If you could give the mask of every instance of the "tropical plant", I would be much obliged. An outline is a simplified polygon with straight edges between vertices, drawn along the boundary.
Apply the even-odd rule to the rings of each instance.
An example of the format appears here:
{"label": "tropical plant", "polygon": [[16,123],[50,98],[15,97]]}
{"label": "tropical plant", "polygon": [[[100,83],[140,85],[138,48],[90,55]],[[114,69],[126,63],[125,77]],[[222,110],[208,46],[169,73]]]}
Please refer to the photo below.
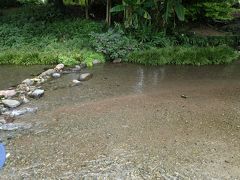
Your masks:
{"label": "tropical plant", "polygon": [[146,22],[150,22],[151,18],[151,16],[149,12],[148,11],[149,6],[151,6],[150,1],[148,0],[123,0],[122,3],[122,4],[116,6],[111,9],[111,12],[114,13],[122,12],[124,15],[124,24],[126,28],[133,28],[137,29],[139,27],[140,23]]}
{"label": "tropical plant", "polygon": [[165,23],[168,24],[169,22],[169,20],[172,16],[174,20],[174,28],[176,24],[175,23],[175,17],[177,17],[180,21],[184,21],[185,19],[185,10],[183,5],[182,4],[182,0],[165,0],[164,3],[164,13],[163,15]]}

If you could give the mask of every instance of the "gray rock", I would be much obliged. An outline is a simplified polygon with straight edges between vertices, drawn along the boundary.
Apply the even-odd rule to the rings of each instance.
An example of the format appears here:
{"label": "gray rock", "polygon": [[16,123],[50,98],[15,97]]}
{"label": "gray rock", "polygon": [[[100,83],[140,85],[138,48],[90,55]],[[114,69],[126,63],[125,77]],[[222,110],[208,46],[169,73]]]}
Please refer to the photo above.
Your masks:
{"label": "gray rock", "polygon": [[20,102],[16,100],[6,99],[7,100],[2,100],[2,102],[4,105],[5,106],[10,108],[14,108],[18,107],[21,103]]}
{"label": "gray rock", "polygon": [[185,98],[183,99],[189,98],[185,95],[181,95],[181,98]]}
{"label": "gray rock", "polygon": [[34,108],[24,108],[20,109],[7,112],[4,113],[4,115],[7,115],[11,117],[14,117],[26,114],[27,113],[34,113],[39,109],[36,107]]}
{"label": "gray rock", "polygon": [[0,115],[6,112],[7,111],[9,110],[2,105],[0,105]]}
{"label": "gray rock", "polygon": [[81,68],[81,66],[77,65],[75,65],[75,68],[80,70]]}
{"label": "gray rock", "polygon": [[42,89],[38,89],[34,90],[31,94],[30,92],[30,97],[37,98],[39,98],[43,96],[44,94],[44,90]]}
{"label": "gray rock", "polygon": [[80,71],[81,70],[81,66],[77,65],[72,69],[73,72]]}
{"label": "gray rock", "polygon": [[52,76],[54,78],[60,78],[61,76],[61,74],[59,73],[53,73]]}
{"label": "gray rock", "polygon": [[30,102],[25,96],[25,95],[21,97],[22,102],[25,103],[25,104]]}
{"label": "gray rock", "polygon": [[26,79],[21,83],[28,85],[28,86],[32,86],[34,83],[35,82],[31,79]]}
{"label": "gray rock", "polygon": [[93,74],[89,73],[85,73],[80,75],[78,80],[82,81],[86,81],[92,78],[93,76]]}
{"label": "gray rock", "polygon": [[92,61],[93,65],[100,64],[102,62],[96,59],[94,61],[93,59],[93,63]]}
{"label": "gray rock", "polygon": [[60,71],[63,70],[64,66],[64,64],[59,64],[54,68],[56,71]]}
{"label": "gray rock", "polygon": [[115,64],[120,63],[123,61],[120,59],[117,59],[113,60],[114,65]]}
{"label": "gray rock", "polygon": [[81,81],[75,79],[75,80],[72,81],[75,86],[77,86],[81,84]]}
{"label": "gray rock", "polygon": [[1,96],[6,98],[15,96],[17,93],[15,90],[4,90],[0,91],[0,98]]}
{"label": "gray rock", "polygon": [[18,91],[22,93],[27,92],[31,89],[30,88],[28,85],[24,84],[19,84],[17,87],[17,91]]}
{"label": "gray rock", "polygon": [[8,110],[3,104],[0,104],[0,115]]}
{"label": "gray rock", "polygon": [[2,124],[6,124],[6,120],[2,117],[0,117],[0,126]]}
{"label": "gray rock", "polygon": [[87,66],[88,65],[84,62],[80,64],[81,69],[82,68],[86,68]]}
{"label": "gray rock", "polygon": [[0,130],[9,131],[20,130],[24,130],[29,129],[33,126],[31,124],[23,123],[9,123],[5,124],[0,124]]}
{"label": "gray rock", "polygon": [[47,69],[49,70],[45,71],[38,76],[41,78],[42,78],[46,76],[50,76],[57,71],[54,69]]}

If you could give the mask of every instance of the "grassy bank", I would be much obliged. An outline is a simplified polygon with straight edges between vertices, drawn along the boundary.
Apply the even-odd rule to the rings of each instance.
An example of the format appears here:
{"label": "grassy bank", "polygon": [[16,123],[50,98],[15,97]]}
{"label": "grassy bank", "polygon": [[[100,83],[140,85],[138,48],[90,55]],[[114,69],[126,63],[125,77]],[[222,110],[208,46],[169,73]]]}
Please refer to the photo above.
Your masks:
{"label": "grassy bank", "polygon": [[27,65],[36,64],[54,64],[60,62],[64,62],[68,64],[73,64],[77,61],[85,61],[89,62],[96,58],[104,61],[104,56],[91,50],[89,42],[89,32],[101,32],[103,27],[102,23],[84,20],[80,18],[64,17],[64,18],[50,7],[43,7],[39,6],[34,8],[24,7],[13,11],[0,17],[0,64],[23,64]]}
{"label": "grassy bank", "polygon": [[[93,60],[97,59],[101,61],[112,60],[120,58],[132,63],[138,63],[148,65],[179,64],[196,65],[219,64],[230,63],[237,59],[238,54],[231,48],[227,46],[223,46],[211,47],[224,43],[232,46],[238,40],[215,38],[213,40],[197,37],[189,37],[184,35],[172,36],[167,36],[163,33],[151,34],[142,34],[137,36],[132,33],[129,34],[116,28],[114,30],[104,31],[104,23],[71,16],[62,15],[51,7],[47,6],[34,6],[25,6],[20,8],[4,10],[2,15],[0,15],[0,64],[19,64],[23,65],[44,64],[50,64],[63,63],[67,65],[72,65],[81,62],[85,62],[90,65]],[[210,47],[203,47],[206,45]]]}
{"label": "grassy bank", "polygon": [[233,61],[238,59],[239,55],[239,53],[238,53],[231,48],[227,46],[219,46],[217,47],[180,47],[156,48],[142,51],[138,51],[131,53],[130,54],[127,60],[127,62],[142,64],[147,65],[162,65],[166,64],[185,65],[200,65],[223,64],[227,64],[233,62]]}

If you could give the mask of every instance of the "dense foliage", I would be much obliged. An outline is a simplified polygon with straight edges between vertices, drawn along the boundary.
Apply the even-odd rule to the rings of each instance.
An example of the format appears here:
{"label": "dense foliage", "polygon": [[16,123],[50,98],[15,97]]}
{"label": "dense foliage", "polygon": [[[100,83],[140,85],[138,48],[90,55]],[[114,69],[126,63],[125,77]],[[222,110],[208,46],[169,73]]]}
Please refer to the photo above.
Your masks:
{"label": "dense foliage", "polygon": [[138,44],[136,40],[135,39],[131,39],[129,38],[121,31],[108,30],[106,33],[93,33],[91,34],[92,38],[91,39],[92,45],[97,52],[99,52],[103,53],[106,57],[107,59],[112,60],[120,58],[121,59],[125,59],[127,56],[129,52],[133,51],[138,49]]}
{"label": "dense foliage", "polygon": [[81,19],[82,18],[62,18],[60,14],[56,12],[50,7],[44,7],[40,6],[33,9],[28,7],[22,8],[20,10],[5,16],[1,17],[0,22],[0,64],[12,63],[17,64],[44,64],[55,63],[59,61],[66,61],[67,57],[73,63],[79,60],[84,61],[89,61],[88,57],[83,56],[83,52],[87,52],[83,49],[88,49],[92,54],[87,53],[90,57],[99,58],[103,61],[102,55],[91,51],[89,41],[90,36],[89,35],[90,32],[101,32],[103,24],[95,22]]}
{"label": "dense foliage", "polygon": [[240,11],[235,8],[234,9],[234,4],[239,3],[239,1],[237,0],[194,0],[196,1],[186,2],[186,13],[189,19],[194,21],[199,20],[206,18],[213,20],[224,21],[232,20],[234,18],[233,15],[235,12],[239,12]]}
{"label": "dense foliage", "polygon": [[[240,38],[237,34],[212,36],[202,36],[182,31],[180,27],[187,26],[189,22],[214,23],[225,23],[230,22],[235,18],[234,13],[238,12],[237,5],[238,1],[232,0],[221,1],[211,0],[121,0],[81,0],[77,1],[73,0],[3,0],[0,8],[6,8],[0,14],[0,64],[51,64],[61,62],[67,65],[70,65],[85,61],[89,66],[95,58],[101,61],[108,60],[123,59],[129,62],[136,62],[146,64],[189,64],[196,65],[229,63],[236,58],[234,50],[228,47],[236,47],[240,45]],[[98,12],[104,10],[99,7],[107,7],[103,13]],[[106,18],[106,23],[97,20]],[[223,44],[228,45],[225,47],[215,47]],[[212,54],[218,53],[214,59]],[[12,6],[19,7],[7,9]],[[95,19],[95,21],[89,19]]]}

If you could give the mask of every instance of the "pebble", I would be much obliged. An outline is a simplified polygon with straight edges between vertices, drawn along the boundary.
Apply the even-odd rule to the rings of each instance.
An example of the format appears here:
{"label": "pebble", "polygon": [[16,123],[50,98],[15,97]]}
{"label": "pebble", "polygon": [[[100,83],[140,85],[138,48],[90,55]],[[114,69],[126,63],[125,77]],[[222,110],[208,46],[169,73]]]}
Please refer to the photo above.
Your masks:
{"label": "pebble", "polygon": [[31,94],[30,92],[30,97],[37,98],[39,98],[43,96],[44,92],[44,90],[42,89],[38,89],[34,90]]}
{"label": "pebble", "polygon": [[184,99],[189,98],[185,95],[181,95],[181,98],[186,98]]}
{"label": "pebble", "polygon": [[59,73],[53,73],[52,76],[54,78],[60,78],[61,76],[61,74]]}
{"label": "pebble", "polygon": [[72,81],[74,85],[80,85],[81,83],[81,81],[75,79]]}
{"label": "pebble", "polygon": [[28,85],[28,86],[32,86],[34,83],[35,82],[31,79],[26,79],[21,83]]}

